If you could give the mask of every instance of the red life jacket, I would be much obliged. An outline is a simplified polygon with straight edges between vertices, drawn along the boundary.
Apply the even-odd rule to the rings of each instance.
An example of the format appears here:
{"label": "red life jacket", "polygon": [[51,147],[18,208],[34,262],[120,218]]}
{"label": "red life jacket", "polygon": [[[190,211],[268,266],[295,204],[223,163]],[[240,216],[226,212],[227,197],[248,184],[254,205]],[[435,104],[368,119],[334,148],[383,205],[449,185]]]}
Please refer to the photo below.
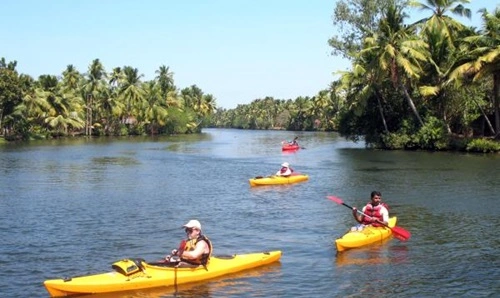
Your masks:
{"label": "red life jacket", "polygon": [[[373,206],[370,201],[366,206],[364,213],[369,216],[383,222],[383,217],[380,211],[382,207],[386,207],[388,210],[388,206],[384,203],[380,203],[376,206]],[[362,224],[376,226],[374,227],[382,226],[384,226],[383,225],[377,222],[372,222],[370,217],[363,216]]]}

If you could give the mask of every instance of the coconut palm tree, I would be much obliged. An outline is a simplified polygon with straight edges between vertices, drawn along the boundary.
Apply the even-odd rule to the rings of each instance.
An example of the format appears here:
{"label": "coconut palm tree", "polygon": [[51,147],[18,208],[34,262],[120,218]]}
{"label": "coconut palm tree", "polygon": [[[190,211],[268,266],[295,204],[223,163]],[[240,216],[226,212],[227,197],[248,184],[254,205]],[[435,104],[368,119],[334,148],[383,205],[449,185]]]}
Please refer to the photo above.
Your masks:
{"label": "coconut palm tree", "polygon": [[340,92],[348,94],[346,97],[348,100],[349,110],[353,110],[355,115],[361,115],[365,110],[368,103],[369,99],[375,97],[377,100],[377,104],[384,130],[385,133],[389,133],[389,131],[382,104],[383,96],[379,89],[380,82],[386,77],[376,68],[369,68],[368,72],[361,63],[359,64],[354,64],[353,71],[347,72],[342,72],[339,86],[337,88]]}
{"label": "coconut palm tree", "polygon": [[500,34],[500,8],[497,7],[493,13],[489,13],[486,9],[481,10],[483,22],[483,28],[480,34],[464,38],[470,52],[464,57],[463,61],[453,72],[450,76],[450,80],[460,81],[461,78],[468,77],[472,77],[472,81],[475,82],[486,77],[491,76],[493,81],[493,106],[495,118],[495,133],[497,137],[500,136]]}
{"label": "coconut palm tree", "polygon": [[158,133],[158,128],[165,125],[167,120],[168,112],[164,102],[161,98],[161,91],[155,81],[150,81],[144,84],[145,96],[144,105],[144,109],[145,120],[148,124],[150,133],[152,135]]}
{"label": "coconut palm tree", "polygon": [[471,18],[471,10],[462,5],[470,2],[467,0],[427,0],[426,3],[412,1],[410,5],[426,12],[430,12],[432,16],[421,19],[413,24],[418,29],[421,37],[428,43],[431,58],[425,70],[425,75],[422,81],[426,83],[418,88],[420,92],[423,96],[430,98],[430,103],[434,103],[438,112],[446,125],[448,133],[451,133],[450,122],[452,121],[451,116],[451,103],[454,98],[447,95],[447,91],[452,91],[446,82],[453,66],[456,60],[456,54],[457,38],[466,28],[463,24],[447,15],[450,13],[456,16]]}
{"label": "coconut palm tree", "polygon": [[364,67],[369,71],[377,69],[388,74],[391,81],[396,88],[402,93],[419,124],[423,127],[423,122],[411,96],[408,88],[411,84],[413,79],[418,79],[422,72],[421,63],[428,61],[429,55],[427,49],[427,44],[421,39],[414,35],[413,30],[404,26],[403,21],[406,16],[402,11],[402,8],[397,6],[390,6],[387,10],[385,18],[381,20],[379,28],[380,33],[375,33],[371,36],[365,39],[365,48],[359,53],[362,55],[367,55],[374,58]]}
{"label": "coconut palm tree", "polygon": [[205,94],[203,97],[204,115],[205,116],[211,115],[216,109],[217,108],[216,99],[212,94]]}
{"label": "coconut palm tree", "polygon": [[82,76],[72,64],[69,64],[63,72],[63,78],[62,82],[64,87],[68,89],[73,90],[77,92],[80,87],[79,84],[82,82],[80,81],[84,78]]}
{"label": "coconut palm tree", "polygon": [[170,71],[169,67],[165,66],[166,65],[161,65],[158,70],[154,71],[157,75],[155,78],[158,82],[160,86],[161,95],[164,99],[165,98],[167,97],[167,93],[172,90],[175,90],[174,80],[173,77],[174,73]]}
{"label": "coconut palm tree", "polygon": [[127,119],[125,119],[125,124],[130,124],[135,121],[132,118],[134,115],[133,111],[134,107],[141,107],[142,103],[145,99],[145,93],[142,84],[141,79],[144,75],[139,73],[138,69],[130,66],[124,66],[123,70],[125,77],[122,85],[120,89],[119,94],[120,98],[122,98],[126,105]]}
{"label": "coconut palm tree", "polygon": [[84,127],[84,122],[79,115],[83,107],[83,104],[80,97],[75,96],[71,90],[64,90],[55,76],[49,75],[41,75],[38,80],[40,87],[36,89],[36,95],[42,104],[43,102],[42,108],[44,111],[44,122],[55,135],[67,135],[70,128],[80,129]]}
{"label": "coconut palm tree", "polygon": [[426,0],[426,3],[415,1],[410,1],[409,5],[424,11],[429,11],[433,14],[430,17],[424,18],[416,22],[415,25],[420,25],[423,30],[428,32],[433,35],[437,33],[446,43],[450,47],[455,47],[454,39],[459,32],[464,29],[464,25],[461,23],[448,16],[447,13],[450,12],[455,15],[470,18],[471,16],[471,10],[463,6],[462,4],[467,4],[471,2],[468,0]]}
{"label": "coconut palm tree", "polygon": [[112,88],[116,88],[124,81],[125,77],[125,76],[121,68],[122,67],[115,67],[109,75],[109,84],[110,84]]}
{"label": "coconut palm tree", "polygon": [[94,59],[91,63],[88,69],[86,76],[86,80],[83,86],[84,94],[86,102],[86,110],[85,135],[91,135],[92,131],[95,106],[100,106],[103,99],[102,95],[105,91],[107,85],[105,82],[107,75],[103,66],[99,59]]}

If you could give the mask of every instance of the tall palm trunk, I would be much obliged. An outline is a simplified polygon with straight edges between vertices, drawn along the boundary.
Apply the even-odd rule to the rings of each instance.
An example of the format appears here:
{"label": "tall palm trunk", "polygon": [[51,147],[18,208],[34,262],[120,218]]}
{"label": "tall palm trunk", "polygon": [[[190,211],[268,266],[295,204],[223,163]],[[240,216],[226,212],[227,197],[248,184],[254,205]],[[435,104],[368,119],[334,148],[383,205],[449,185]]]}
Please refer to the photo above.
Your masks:
{"label": "tall palm trunk", "polygon": [[377,100],[378,104],[378,108],[380,113],[384,128],[385,133],[389,133],[389,132],[384,114],[383,109],[380,98],[382,98],[382,96],[377,87],[374,87],[375,91],[375,93]]}
{"label": "tall palm trunk", "polygon": [[[472,97],[471,97],[474,102],[477,106],[481,112],[481,113],[483,116],[483,118],[486,122],[490,131],[493,135],[496,135],[495,130],[492,125],[484,110],[478,102]],[[483,130],[483,137],[484,135],[484,128]]]}
{"label": "tall palm trunk", "polygon": [[499,138],[500,136],[500,73],[494,73],[493,76],[493,96],[495,119],[495,127],[496,133],[495,138]]}
{"label": "tall palm trunk", "polygon": [[408,91],[401,81],[399,83],[400,88],[402,91],[406,100],[407,100],[408,104],[410,107],[415,116],[419,122],[420,126],[423,126],[424,124],[420,116],[412,99],[408,92]]}

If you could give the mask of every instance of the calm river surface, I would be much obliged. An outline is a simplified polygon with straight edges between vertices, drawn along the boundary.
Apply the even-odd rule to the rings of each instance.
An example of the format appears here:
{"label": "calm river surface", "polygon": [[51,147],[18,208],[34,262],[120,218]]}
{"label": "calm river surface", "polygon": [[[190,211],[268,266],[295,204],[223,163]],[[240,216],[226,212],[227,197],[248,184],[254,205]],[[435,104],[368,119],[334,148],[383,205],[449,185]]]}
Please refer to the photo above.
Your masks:
{"label": "calm river surface", "polygon": [[[214,255],[277,250],[283,250],[281,262],[202,283],[173,288],[169,287],[109,295],[92,295],[87,297],[438,297],[493,297],[500,292],[500,156],[447,153],[371,151],[331,133],[296,133],[280,131],[253,131],[206,129],[201,135],[152,138],[74,139],[0,145],[0,292],[2,297],[48,297],[43,280],[111,271],[112,262],[129,257],[141,257],[150,261],[157,260],[177,246],[184,233],[180,227],[190,219],[199,219],[214,244]],[[336,195],[352,206],[360,207],[368,201],[371,190],[380,190],[393,215],[398,216],[398,225],[412,232],[412,239],[404,243],[393,239],[364,248],[337,254],[334,243],[354,222],[350,210],[327,199],[326,195]],[[248,178],[275,173],[285,160],[297,171],[309,174],[310,181],[289,186],[249,187]],[[280,141],[292,139],[296,134],[304,148],[295,153],[281,153]]]}

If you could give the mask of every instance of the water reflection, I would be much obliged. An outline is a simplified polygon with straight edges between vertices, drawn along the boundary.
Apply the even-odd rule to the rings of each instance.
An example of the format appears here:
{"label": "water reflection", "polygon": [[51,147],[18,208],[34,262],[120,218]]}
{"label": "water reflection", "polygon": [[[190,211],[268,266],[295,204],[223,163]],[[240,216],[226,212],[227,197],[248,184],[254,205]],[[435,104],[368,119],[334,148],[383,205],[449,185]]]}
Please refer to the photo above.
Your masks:
{"label": "water reflection", "polygon": [[259,283],[268,283],[268,279],[273,279],[281,274],[281,262],[277,262],[261,267],[211,279],[206,281],[175,286],[132,291],[101,294],[85,295],[85,297],[94,298],[143,298],[178,297],[199,297],[208,298],[213,297],[232,296],[236,297],[244,295],[251,292],[256,296],[265,296],[264,293],[258,293],[258,287]]}
{"label": "water reflection", "polygon": [[92,158],[92,163],[96,164],[97,165],[119,165],[123,166],[132,165],[136,165],[140,163],[137,159],[128,157],[94,157],[96,158]]}
{"label": "water reflection", "polygon": [[[0,239],[0,264],[4,273],[0,281],[3,297],[46,297],[43,280],[58,277],[108,271],[110,261],[131,256],[156,259],[172,249],[184,235],[182,229],[166,230],[180,225],[193,216],[202,221],[217,253],[227,254],[279,249],[284,252],[278,271],[265,273],[272,266],[193,285],[127,293],[120,297],[321,297],[358,297],[362,294],[397,297],[497,297],[500,272],[498,227],[500,220],[499,155],[486,156],[443,153],[379,151],[369,150],[328,133],[299,132],[301,144],[308,148],[291,155],[282,155],[280,141],[293,138],[297,133],[280,131],[215,130],[196,136],[76,139],[57,140],[0,146]],[[411,240],[404,243],[394,239],[335,256],[333,238],[341,235],[354,223],[350,211],[326,199],[325,195],[337,195],[353,206],[365,204],[372,189],[379,189],[391,207],[390,213],[398,217],[398,225],[412,232]],[[295,169],[310,175],[310,180],[304,183],[265,187],[250,187],[248,179],[264,173],[274,173],[285,160]],[[264,272],[261,277],[250,277],[251,272]]]}

